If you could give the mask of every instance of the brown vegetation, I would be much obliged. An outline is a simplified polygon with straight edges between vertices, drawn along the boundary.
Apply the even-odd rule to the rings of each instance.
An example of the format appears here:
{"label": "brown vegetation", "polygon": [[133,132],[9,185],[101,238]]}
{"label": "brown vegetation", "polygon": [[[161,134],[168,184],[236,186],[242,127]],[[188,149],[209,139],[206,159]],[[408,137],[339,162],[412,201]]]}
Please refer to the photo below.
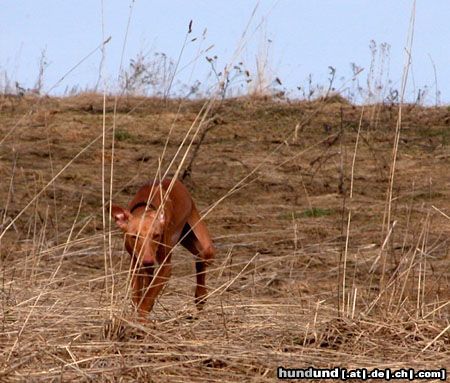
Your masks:
{"label": "brown vegetation", "polygon": [[[186,182],[203,212],[226,196],[205,218],[218,248],[217,258],[208,275],[210,297],[204,311],[197,314],[192,297],[195,280],[191,256],[180,248],[173,257],[174,275],[154,308],[147,326],[136,323],[126,294],[129,257],[123,250],[121,236],[114,231],[111,259],[102,221],[102,123],[104,109],[107,130],[105,159],[108,165],[114,159],[113,200],[125,205],[144,179],[154,177],[167,139],[168,145],[160,166],[165,171],[202,107],[202,101],[172,101],[144,98],[120,98],[115,109],[113,98],[107,98],[105,110],[102,96],[86,94],[69,98],[1,97],[0,106],[1,279],[0,284],[0,381],[153,381],[158,382],[209,381],[274,382],[277,366],[292,367],[441,368],[450,366],[450,257],[449,246],[450,184],[448,175],[450,152],[450,109],[404,106],[389,225],[384,221],[398,105],[353,106],[337,98],[318,102],[278,102],[260,99],[224,100],[213,116],[215,125],[204,137]],[[116,108],[115,151],[111,152],[113,113]],[[182,158],[178,155],[170,171],[173,175]],[[109,167],[104,186],[109,190]],[[49,182],[69,163],[66,169],[49,185]],[[355,143],[359,127],[361,132],[355,152]]]}

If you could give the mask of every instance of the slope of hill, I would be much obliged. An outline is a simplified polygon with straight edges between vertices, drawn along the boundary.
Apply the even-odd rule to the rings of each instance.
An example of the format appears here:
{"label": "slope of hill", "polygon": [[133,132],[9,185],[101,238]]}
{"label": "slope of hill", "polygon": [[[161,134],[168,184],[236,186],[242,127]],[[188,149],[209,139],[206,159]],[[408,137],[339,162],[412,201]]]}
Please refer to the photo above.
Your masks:
{"label": "slope of hill", "polygon": [[[449,250],[450,214],[450,109],[404,105],[400,116],[398,105],[353,106],[340,100],[288,103],[262,99],[237,99],[216,103],[138,98],[105,99],[100,95],[86,94],[69,98],[0,97],[1,241],[1,282],[0,381],[187,381],[252,381],[256,382],[275,381],[277,366],[304,368],[393,368],[438,369],[450,366],[450,254]],[[140,185],[159,174],[180,172],[203,213],[219,252],[207,278],[211,295],[203,312],[196,313],[193,302],[194,274],[192,258],[181,248],[174,253],[174,274],[145,326],[136,322],[127,293],[128,255],[123,251],[121,237],[114,227],[110,238],[108,215],[103,225],[102,204],[108,209],[112,159],[114,163],[112,189],[114,203],[125,205]],[[397,126],[401,126],[395,158],[395,174],[392,170]]]}

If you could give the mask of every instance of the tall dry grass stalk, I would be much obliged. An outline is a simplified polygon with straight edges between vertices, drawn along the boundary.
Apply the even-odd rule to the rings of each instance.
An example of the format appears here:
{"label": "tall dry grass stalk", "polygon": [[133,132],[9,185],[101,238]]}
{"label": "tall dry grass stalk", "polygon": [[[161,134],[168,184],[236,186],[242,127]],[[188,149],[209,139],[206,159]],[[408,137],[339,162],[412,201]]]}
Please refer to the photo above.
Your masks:
{"label": "tall dry grass stalk", "polygon": [[[389,181],[386,199],[386,206],[385,215],[383,218],[383,224],[382,233],[384,233],[387,227],[388,232],[390,230],[392,209],[393,193],[395,174],[396,168],[402,121],[402,114],[404,99],[408,78],[409,71],[411,64],[411,55],[414,32],[415,21],[416,3],[414,0],[411,13],[409,28],[407,36],[405,56],[405,63],[403,69],[402,79],[400,93],[400,100],[398,108],[398,115],[395,129],[394,142],[392,152],[391,163],[389,177]],[[385,252],[382,260],[383,268],[382,275],[380,281],[380,287],[382,288],[385,276],[386,260],[386,254]]]}
{"label": "tall dry grass stalk", "polygon": [[[352,209],[354,181],[354,172],[356,161],[358,146],[360,137],[361,129],[364,113],[364,107],[362,107],[358,127],[352,161],[351,166],[350,184],[349,197],[350,207],[348,213],[347,219],[346,232],[344,254],[342,262],[343,263],[342,270],[342,314],[343,316],[345,312],[346,302],[346,284],[347,262],[349,245],[350,235],[350,229],[352,214]],[[351,306],[353,307],[352,314],[352,318],[354,315],[354,308],[356,300],[356,291],[355,289],[354,304]],[[350,300],[347,302],[350,303]]]}
{"label": "tall dry grass stalk", "polygon": [[[110,276],[111,279],[109,287],[105,279],[105,293],[110,295],[110,319],[112,321],[113,315],[115,284],[113,269],[112,242],[112,225],[111,221],[112,203],[113,193],[114,177],[115,143],[115,136],[117,121],[117,112],[118,100],[119,94],[114,97],[113,115],[112,126],[111,151],[110,174],[109,200],[108,241],[108,259],[104,259],[106,263],[105,270],[112,270],[105,274]],[[122,72],[124,58],[133,11],[134,5],[134,1],[132,1],[130,5],[126,28],[122,46],[122,49],[119,68],[119,77]],[[103,114],[107,113],[106,112],[104,104]]]}

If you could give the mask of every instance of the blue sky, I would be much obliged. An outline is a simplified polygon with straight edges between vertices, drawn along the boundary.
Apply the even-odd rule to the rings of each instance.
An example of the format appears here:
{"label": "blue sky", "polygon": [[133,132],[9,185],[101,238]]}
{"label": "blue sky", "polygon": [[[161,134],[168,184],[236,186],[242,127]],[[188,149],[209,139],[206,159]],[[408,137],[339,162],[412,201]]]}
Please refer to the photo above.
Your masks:
{"label": "blue sky", "polygon": [[[48,63],[44,79],[44,90],[48,90],[75,65],[99,45],[103,37],[112,36],[111,42],[105,46],[104,83],[109,89],[113,89],[118,76],[127,24],[130,19],[124,54],[123,67],[127,66],[130,59],[143,52],[149,61],[159,51],[176,61],[179,57],[190,19],[193,20],[192,32],[182,54],[176,81],[192,85],[196,79],[205,85],[213,83],[210,65],[204,56],[217,56],[216,68],[221,71],[225,64],[243,62],[243,67],[255,75],[256,57],[261,62],[266,59],[265,71],[268,84],[278,77],[283,85],[277,87],[298,95],[297,86],[307,88],[310,74],[314,83],[326,85],[330,66],[336,68],[335,86],[345,92],[356,92],[352,76],[351,62],[365,69],[357,77],[362,88],[374,87],[377,80],[384,90],[399,88],[405,56],[405,46],[413,1],[402,0],[319,0],[315,1],[297,0],[226,1],[206,0],[129,1],[125,0],[52,0],[40,1],[30,0],[12,1],[3,0],[0,15],[0,86],[6,75],[26,87],[32,87],[37,77],[41,52],[45,50]],[[425,95],[427,104],[436,103],[436,84],[432,61],[436,69],[439,100],[443,103],[450,103],[450,22],[450,5],[448,0],[417,0],[412,62],[407,97],[412,101],[421,89],[428,89]],[[94,88],[98,78],[101,54],[98,49],[61,82],[52,92],[58,94],[71,87]],[[377,49],[372,74],[370,70],[372,57],[369,46],[373,40]],[[380,55],[380,48],[383,43],[389,44],[389,54]],[[236,87],[245,90],[247,85],[236,80]],[[211,50],[198,56],[200,52],[212,45]],[[248,24],[247,34],[241,38]]]}

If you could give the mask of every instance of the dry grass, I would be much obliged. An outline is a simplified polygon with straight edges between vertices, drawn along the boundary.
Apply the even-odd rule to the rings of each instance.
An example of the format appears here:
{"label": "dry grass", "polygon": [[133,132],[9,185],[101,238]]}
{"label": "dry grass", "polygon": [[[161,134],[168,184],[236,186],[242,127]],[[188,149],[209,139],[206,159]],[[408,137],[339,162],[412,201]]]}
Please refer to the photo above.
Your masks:
{"label": "dry grass", "polygon": [[[403,108],[389,233],[382,230],[390,163],[398,111],[395,106],[366,106],[367,113],[354,106],[338,102],[278,103],[268,100],[246,99],[224,101],[214,116],[217,127],[208,133],[198,153],[188,185],[204,212],[245,178],[238,189],[216,206],[206,218],[219,251],[207,279],[212,294],[203,312],[196,313],[193,302],[194,274],[192,258],[180,248],[175,252],[173,276],[145,326],[136,323],[126,292],[129,259],[122,249],[120,236],[114,231],[113,264],[105,269],[102,215],[102,97],[92,94],[63,99],[0,98],[0,162],[1,230],[1,252],[0,381],[153,381],[158,382],[209,381],[274,381],[276,366],[294,367],[441,368],[450,366],[450,284],[448,159],[450,155],[449,112],[447,108],[420,108],[409,104]],[[204,104],[199,101],[183,102],[141,98],[121,98],[116,107],[114,201],[125,205],[143,181],[154,176],[169,130],[173,128],[161,166],[165,170]],[[346,245],[346,221],[352,211],[346,255],[345,293],[342,297],[342,258]],[[106,128],[113,122],[114,99],[106,99]],[[361,128],[357,156],[352,166],[357,128]],[[108,130],[106,142],[110,148],[112,132]],[[352,168],[352,199],[348,199]],[[70,163],[52,184],[48,182]],[[107,162],[112,152],[105,150]]]}

